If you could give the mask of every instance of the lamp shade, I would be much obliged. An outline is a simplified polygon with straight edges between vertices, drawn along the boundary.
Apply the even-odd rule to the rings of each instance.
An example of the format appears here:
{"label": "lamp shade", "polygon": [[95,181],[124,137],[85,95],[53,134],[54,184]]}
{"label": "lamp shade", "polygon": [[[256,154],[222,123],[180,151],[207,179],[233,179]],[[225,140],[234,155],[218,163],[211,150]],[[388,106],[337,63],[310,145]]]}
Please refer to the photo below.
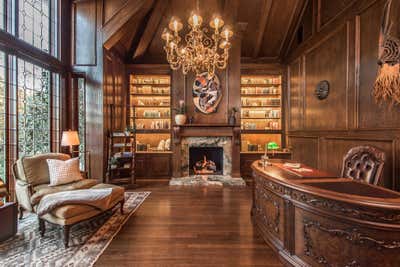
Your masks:
{"label": "lamp shade", "polygon": [[270,150],[274,150],[279,149],[279,147],[277,143],[273,142],[269,142],[267,145],[267,149]]}
{"label": "lamp shade", "polygon": [[80,143],[78,133],[77,131],[64,131],[62,134],[61,146],[72,146],[79,145]]}

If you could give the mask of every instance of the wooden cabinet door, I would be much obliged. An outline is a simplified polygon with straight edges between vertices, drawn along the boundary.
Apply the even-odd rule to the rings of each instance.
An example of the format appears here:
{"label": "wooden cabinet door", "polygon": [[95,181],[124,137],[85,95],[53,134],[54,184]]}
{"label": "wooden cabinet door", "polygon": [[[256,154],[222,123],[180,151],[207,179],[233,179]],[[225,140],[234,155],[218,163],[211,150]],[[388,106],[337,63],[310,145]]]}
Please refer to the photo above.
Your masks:
{"label": "wooden cabinet door", "polygon": [[252,172],[251,165],[254,161],[258,159],[258,155],[247,154],[242,154],[241,157],[240,164],[241,174],[242,178],[251,179],[252,179]]}
{"label": "wooden cabinet door", "polygon": [[137,154],[136,153],[135,160],[135,173],[136,177],[146,177],[146,159],[145,155]]}
{"label": "wooden cabinet door", "polygon": [[171,177],[171,164],[170,155],[168,154],[161,154],[159,155],[149,155],[148,162],[147,161],[148,165],[149,175],[148,173],[149,178]]}

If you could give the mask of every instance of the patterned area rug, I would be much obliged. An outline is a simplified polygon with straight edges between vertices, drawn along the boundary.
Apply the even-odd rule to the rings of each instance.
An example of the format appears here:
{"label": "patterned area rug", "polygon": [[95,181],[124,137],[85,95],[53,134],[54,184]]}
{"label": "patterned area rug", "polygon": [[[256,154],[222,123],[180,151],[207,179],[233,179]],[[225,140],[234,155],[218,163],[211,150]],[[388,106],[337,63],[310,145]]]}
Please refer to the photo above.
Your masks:
{"label": "patterned area rug", "polygon": [[13,238],[0,244],[0,266],[24,266],[37,267],[52,266],[87,267],[93,265],[112,240],[129,218],[146,199],[150,192],[125,192],[124,216],[120,212],[118,206],[111,211],[98,218],[81,223],[72,227],[70,235],[69,248],[65,249],[63,243],[63,234],[61,228],[46,223],[46,232],[43,238],[40,236],[37,217],[32,213],[19,222],[19,230],[17,235]]}

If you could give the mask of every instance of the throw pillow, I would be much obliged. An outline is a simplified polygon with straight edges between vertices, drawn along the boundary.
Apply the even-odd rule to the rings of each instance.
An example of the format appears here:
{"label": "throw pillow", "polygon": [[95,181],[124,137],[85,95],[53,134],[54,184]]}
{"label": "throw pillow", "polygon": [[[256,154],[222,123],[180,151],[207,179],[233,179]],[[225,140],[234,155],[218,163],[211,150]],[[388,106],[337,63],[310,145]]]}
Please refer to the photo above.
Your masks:
{"label": "throw pillow", "polygon": [[83,179],[83,178],[80,172],[79,163],[79,158],[73,158],[66,161],[51,159],[47,159],[47,163],[49,168],[49,174],[50,182],[49,186],[54,186],[66,184]]}

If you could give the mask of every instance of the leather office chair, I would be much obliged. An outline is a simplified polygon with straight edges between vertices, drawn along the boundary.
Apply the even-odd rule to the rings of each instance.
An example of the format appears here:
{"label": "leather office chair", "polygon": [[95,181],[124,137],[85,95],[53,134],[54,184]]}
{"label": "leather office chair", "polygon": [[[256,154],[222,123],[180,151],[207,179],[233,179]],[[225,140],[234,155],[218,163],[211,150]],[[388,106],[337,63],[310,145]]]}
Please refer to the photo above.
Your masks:
{"label": "leather office chair", "polygon": [[385,158],[385,153],[380,151],[374,147],[368,146],[358,146],[350,149],[343,159],[343,164],[342,168],[341,177],[345,177],[350,178],[356,180],[360,180],[372,184],[376,185],[381,177],[383,169]]}

